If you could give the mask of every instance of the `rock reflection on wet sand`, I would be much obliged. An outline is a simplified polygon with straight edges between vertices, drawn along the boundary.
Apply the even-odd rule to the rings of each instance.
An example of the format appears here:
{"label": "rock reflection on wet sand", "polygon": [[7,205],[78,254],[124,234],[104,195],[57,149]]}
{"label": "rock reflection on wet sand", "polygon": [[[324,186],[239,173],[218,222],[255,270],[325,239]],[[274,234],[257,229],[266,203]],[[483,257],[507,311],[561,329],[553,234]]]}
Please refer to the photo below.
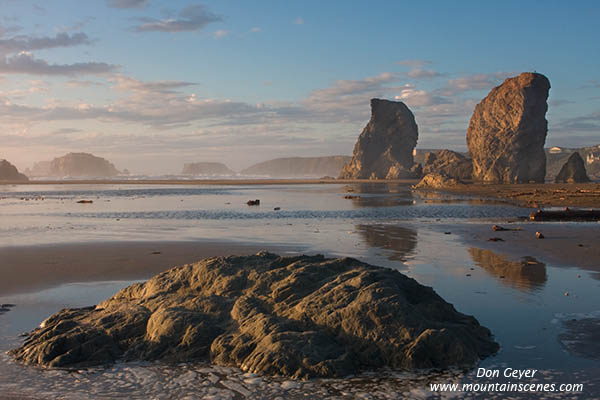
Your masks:
{"label": "rock reflection on wet sand", "polygon": [[390,225],[379,224],[375,225],[357,225],[356,229],[363,237],[366,243],[371,247],[375,247],[392,251],[388,258],[391,260],[404,262],[415,253],[417,242],[417,231],[413,229],[396,225]]}
{"label": "rock reflection on wet sand", "polygon": [[525,257],[520,261],[510,261],[505,257],[490,250],[475,248],[469,248],[468,250],[474,262],[477,265],[495,277],[502,283],[518,289],[527,291],[540,289],[546,284],[547,280],[546,265],[538,261],[531,257]]}

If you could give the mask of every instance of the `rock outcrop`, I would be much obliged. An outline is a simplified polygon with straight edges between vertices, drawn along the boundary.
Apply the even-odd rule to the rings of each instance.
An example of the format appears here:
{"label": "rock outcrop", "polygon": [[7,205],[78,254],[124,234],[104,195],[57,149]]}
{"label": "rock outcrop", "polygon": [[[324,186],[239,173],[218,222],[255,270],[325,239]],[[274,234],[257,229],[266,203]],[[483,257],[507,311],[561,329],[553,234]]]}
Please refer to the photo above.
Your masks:
{"label": "rock outcrop", "polygon": [[420,182],[413,186],[414,189],[420,189],[431,188],[429,189],[443,188],[462,184],[462,182],[456,179],[442,174],[436,173],[429,173],[422,178]]}
{"label": "rock outcrop", "polygon": [[472,160],[459,153],[449,150],[444,149],[439,151],[425,153],[425,160],[423,170],[424,175],[435,173],[440,174],[460,180],[470,180],[472,177],[473,165]]}
{"label": "rock outcrop", "polygon": [[555,183],[581,183],[590,182],[589,178],[586,171],[585,164],[578,152],[573,152],[567,161],[562,167],[560,171],[557,175],[555,179]]}
{"label": "rock outcrop", "polygon": [[516,77],[506,79],[500,86],[496,87],[476,106],[470,121],[467,136],[467,143],[473,162],[473,180],[491,183],[511,183],[544,182],[546,163],[544,145],[547,133],[547,121],[545,117],[550,83],[544,75],[536,73],[523,73]]}
{"label": "rock outcrop", "polygon": [[210,359],[215,364],[237,366],[252,373],[285,375],[297,378],[335,376],[345,376],[361,369],[372,369],[387,366],[395,368],[442,368],[457,365],[470,365],[497,351],[498,345],[493,341],[489,330],[479,325],[475,318],[460,313],[436,294],[432,288],[423,286],[395,270],[373,266],[350,258],[328,259],[321,256],[280,257],[274,254],[262,252],[252,256],[212,258],[166,271],[145,282],[129,286],[95,307],[63,310],[51,316],[29,335],[22,346],[10,352],[19,361],[52,367],[78,367],[110,363],[116,360],[159,360],[174,362]]}
{"label": "rock outcrop", "polygon": [[225,164],[216,162],[198,162],[194,163],[185,163],[181,174],[190,175],[235,175],[235,172],[228,168]]}
{"label": "rock outcrop", "polygon": [[114,177],[120,174],[113,164],[104,158],[98,157],[88,153],[69,153],[64,156],[53,159],[48,166],[48,177],[70,177],[93,178]]}
{"label": "rock outcrop", "polygon": [[339,178],[348,179],[388,179],[413,178],[415,173],[410,171],[413,166],[413,151],[416,145],[418,137],[418,128],[413,114],[404,103],[378,99],[371,99],[371,119],[362,131],[355,146],[352,159],[342,170]]}
{"label": "rock outcrop", "polygon": [[306,177],[314,178],[326,176],[338,176],[343,166],[350,161],[351,157],[347,156],[325,156],[321,157],[301,157],[279,158],[259,163],[251,166],[241,171],[241,175],[279,177]]}
{"label": "rock outcrop", "polygon": [[28,181],[28,177],[24,174],[20,173],[16,167],[6,160],[2,159],[0,162],[0,181],[6,181],[17,182]]}

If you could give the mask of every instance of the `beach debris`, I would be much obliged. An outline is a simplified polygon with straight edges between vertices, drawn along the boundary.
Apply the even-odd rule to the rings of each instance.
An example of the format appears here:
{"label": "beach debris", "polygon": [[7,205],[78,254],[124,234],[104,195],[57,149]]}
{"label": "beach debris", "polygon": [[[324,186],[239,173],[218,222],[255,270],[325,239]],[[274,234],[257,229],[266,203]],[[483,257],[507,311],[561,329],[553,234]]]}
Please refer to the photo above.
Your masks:
{"label": "beach debris", "polygon": [[493,231],[520,231],[521,229],[520,227],[514,228],[508,228],[498,225],[493,225],[492,228]]}
{"label": "beach debris", "polygon": [[529,219],[533,221],[600,221],[600,210],[596,209],[573,209],[567,208],[563,210],[539,210],[530,214]]}
{"label": "beach debris", "polygon": [[446,232],[444,232],[444,234],[449,235],[452,233],[449,231]]}
{"label": "beach debris", "polygon": [[274,211],[278,211],[281,210],[281,207],[274,207]]}
{"label": "beach debris", "polygon": [[569,292],[567,290],[564,294],[564,296],[569,296]]}
{"label": "beach debris", "polygon": [[92,204],[93,202],[93,200],[80,200],[75,203],[82,204]]}
{"label": "beach debris", "polygon": [[504,239],[497,237],[491,237],[493,238],[489,238],[488,241],[495,242],[504,241]]}
{"label": "beach debris", "polygon": [[467,273],[466,276],[469,277],[472,275],[469,273]]}
{"label": "beach debris", "polygon": [[545,237],[541,232],[537,231],[535,235],[536,235],[536,238],[540,239],[544,239]]}
{"label": "beach debris", "polygon": [[254,199],[256,200],[248,200],[246,204],[249,206],[259,206],[260,204],[260,200],[258,199]]}
{"label": "beach debris", "polygon": [[345,194],[344,199],[360,199],[360,196],[358,195],[346,195]]}
{"label": "beach debris", "polygon": [[113,363],[117,360],[158,360],[173,363],[207,360],[216,365],[238,367],[250,374],[287,376],[297,379],[313,377],[344,377],[364,369],[390,368],[401,369],[445,368],[453,366],[469,366],[499,350],[489,330],[481,326],[474,317],[460,313],[432,290],[395,270],[370,265],[351,258],[328,259],[320,255],[283,257],[265,251],[249,256],[215,257],[162,272],[147,282],[133,284],[96,306],[61,310],[44,321],[20,347],[10,352],[18,361],[51,367],[79,368]]}
{"label": "beach debris", "polygon": [[150,254],[155,255],[160,255],[161,253],[161,251],[154,251]]}

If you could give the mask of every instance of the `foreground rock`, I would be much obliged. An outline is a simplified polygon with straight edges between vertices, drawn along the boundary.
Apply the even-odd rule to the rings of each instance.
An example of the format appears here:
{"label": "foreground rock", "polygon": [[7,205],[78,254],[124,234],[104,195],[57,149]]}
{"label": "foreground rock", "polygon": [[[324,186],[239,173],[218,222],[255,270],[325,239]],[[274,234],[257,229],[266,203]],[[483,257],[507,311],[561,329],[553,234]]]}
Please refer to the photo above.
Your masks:
{"label": "foreground rock", "polygon": [[340,177],[344,179],[390,179],[413,178],[415,174],[411,170],[413,166],[413,150],[416,145],[418,137],[418,129],[413,114],[404,103],[378,99],[371,99],[371,119],[362,131],[354,148],[353,158],[342,170]]}
{"label": "foreground rock", "polygon": [[28,181],[28,177],[24,174],[20,173],[16,167],[6,160],[0,160],[0,181],[20,182],[24,181]]}
{"label": "foreground rock", "polygon": [[190,175],[235,175],[235,172],[227,167],[225,164],[216,162],[198,162],[194,163],[185,163],[181,174]]}
{"label": "foreground rock", "polygon": [[497,351],[498,345],[492,340],[489,330],[479,325],[475,318],[459,313],[432,290],[395,271],[366,264],[350,258],[329,259],[319,256],[282,257],[263,252],[252,256],[212,258],[163,272],[147,282],[132,285],[95,307],[62,310],[50,317],[31,333],[23,345],[11,352],[19,361],[53,367],[78,367],[109,363],[118,360],[158,360],[177,362],[209,358],[215,364],[236,366],[253,373],[286,375],[298,378],[321,376],[345,376],[364,368],[425,368],[470,365]]}
{"label": "foreground rock", "polygon": [[299,157],[279,158],[255,164],[241,171],[241,175],[280,177],[278,178],[289,177],[295,177],[314,178],[328,176],[338,176],[343,166],[352,159],[348,156],[324,156],[320,157]]}
{"label": "foreground rock", "polygon": [[438,188],[443,188],[454,187],[458,185],[462,185],[462,182],[454,178],[446,176],[447,175],[436,173],[429,173],[422,178],[420,182],[413,186],[414,189],[429,188],[433,189]]}
{"label": "foreground rock", "polygon": [[578,152],[574,152],[563,166],[558,174],[555,179],[555,183],[580,183],[591,182],[586,172],[584,161],[581,157]]}
{"label": "foreground rock", "polygon": [[476,107],[470,121],[467,136],[467,144],[473,159],[473,179],[489,183],[525,183],[532,182],[543,183],[546,169],[546,159],[543,146],[547,135],[547,121],[545,117],[550,84],[546,76],[536,73],[523,73],[516,77],[506,79],[503,84],[493,89]]}
{"label": "foreground rock", "polygon": [[436,173],[460,180],[470,180],[472,177],[473,166],[472,165],[472,160],[459,153],[449,150],[444,149],[439,151],[425,153],[423,172],[424,176],[431,173]]}

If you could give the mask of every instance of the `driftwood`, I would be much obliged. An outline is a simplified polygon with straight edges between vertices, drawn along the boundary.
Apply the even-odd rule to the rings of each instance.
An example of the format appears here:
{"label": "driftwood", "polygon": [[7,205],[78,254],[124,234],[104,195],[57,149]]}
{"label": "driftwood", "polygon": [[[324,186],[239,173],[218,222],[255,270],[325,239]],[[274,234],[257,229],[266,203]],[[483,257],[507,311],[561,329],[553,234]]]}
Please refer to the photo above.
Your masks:
{"label": "driftwood", "polygon": [[579,209],[573,210],[566,208],[562,210],[539,210],[530,214],[530,220],[535,221],[577,221],[575,220],[584,221],[600,221],[600,210],[583,210]]}

